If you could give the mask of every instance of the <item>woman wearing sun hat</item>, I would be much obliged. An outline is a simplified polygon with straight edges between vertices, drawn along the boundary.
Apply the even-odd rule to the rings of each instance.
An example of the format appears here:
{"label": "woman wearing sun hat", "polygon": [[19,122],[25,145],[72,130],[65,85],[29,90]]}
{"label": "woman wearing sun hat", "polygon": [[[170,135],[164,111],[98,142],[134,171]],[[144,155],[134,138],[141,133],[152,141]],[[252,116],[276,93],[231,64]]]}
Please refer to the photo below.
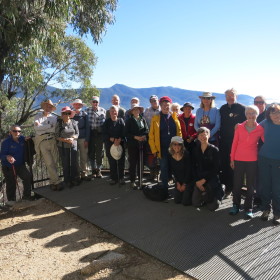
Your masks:
{"label": "woman wearing sun hat", "polygon": [[215,102],[214,101],[216,97],[211,94],[213,93],[209,92],[204,92],[201,97],[200,95],[199,97],[201,100],[200,108],[198,108],[196,112],[195,125],[195,129],[198,130],[198,128],[203,127],[207,127],[210,131],[210,136],[209,143],[213,144],[217,146],[218,146],[218,134],[220,127],[221,123],[221,119],[219,111],[215,106]]}
{"label": "woman wearing sun hat", "polygon": [[140,166],[140,150],[142,153],[147,142],[147,136],[149,131],[147,123],[145,119],[140,115],[144,112],[144,108],[136,104],[132,104],[129,112],[131,117],[126,120],[125,127],[125,135],[127,139],[128,154],[129,168],[129,175],[131,183],[131,189],[137,189],[135,181],[136,177],[136,168],[138,165],[138,173],[140,176],[140,168],[143,168],[143,166]]}
{"label": "woman wearing sun hat", "polygon": [[66,106],[61,109],[61,118],[57,122],[55,129],[55,134],[58,141],[58,147],[63,169],[64,181],[65,185],[70,188],[71,187],[80,184],[77,165],[77,140],[79,135],[79,131],[77,121],[71,119],[75,116],[75,111],[72,111],[70,107]]}

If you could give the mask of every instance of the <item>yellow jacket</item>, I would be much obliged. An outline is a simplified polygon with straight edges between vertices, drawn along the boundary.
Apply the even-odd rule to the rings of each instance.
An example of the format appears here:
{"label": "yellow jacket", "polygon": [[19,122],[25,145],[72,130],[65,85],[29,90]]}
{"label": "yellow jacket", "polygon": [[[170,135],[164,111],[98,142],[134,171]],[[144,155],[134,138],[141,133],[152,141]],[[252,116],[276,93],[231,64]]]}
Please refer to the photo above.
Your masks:
{"label": "yellow jacket", "polygon": [[[154,155],[154,153],[158,153],[158,157],[161,158],[161,151],[160,146],[161,148],[160,141],[160,114],[156,115],[154,115],[151,121],[149,136],[149,143],[151,151]],[[176,136],[182,136],[180,123],[177,117],[176,113],[173,113],[172,116],[176,125]]]}

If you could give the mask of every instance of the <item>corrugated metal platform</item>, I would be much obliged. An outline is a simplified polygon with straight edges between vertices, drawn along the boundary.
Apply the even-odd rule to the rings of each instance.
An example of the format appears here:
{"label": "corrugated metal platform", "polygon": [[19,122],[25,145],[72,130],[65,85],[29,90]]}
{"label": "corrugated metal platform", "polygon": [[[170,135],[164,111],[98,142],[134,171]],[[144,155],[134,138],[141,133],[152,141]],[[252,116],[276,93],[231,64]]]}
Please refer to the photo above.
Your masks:
{"label": "corrugated metal platform", "polygon": [[260,211],[253,220],[244,220],[242,211],[236,216],[227,215],[231,203],[230,199],[225,200],[219,210],[213,213],[204,208],[198,209],[191,206],[187,207],[177,205],[171,200],[164,202],[155,202],[147,200],[141,191],[128,190],[126,186],[121,187],[109,185],[106,179],[96,179],[93,181],[84,183],[79,186],[59,192],[54,192],[46,187],[35,189],[36,193],[56,203],[86,220],[181,271],[198,279],[234,279],[258,280],[280,279],[280,227],[274,226],[271,221],[264,222],[259,219]]}

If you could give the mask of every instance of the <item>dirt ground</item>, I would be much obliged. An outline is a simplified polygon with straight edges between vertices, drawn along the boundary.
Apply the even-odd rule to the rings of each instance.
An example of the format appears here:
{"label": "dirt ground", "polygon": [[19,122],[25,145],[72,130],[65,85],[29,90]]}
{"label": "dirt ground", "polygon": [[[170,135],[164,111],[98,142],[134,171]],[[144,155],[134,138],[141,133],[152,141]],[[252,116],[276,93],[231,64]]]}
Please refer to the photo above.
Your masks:
{"label": "dirt ground", "polygon": [[[179,280],[188,279],[192,279],[179,272],[120,240],[112,235],[105,232],[69,212],[65,211],[51,202],[41,198],[40,200],[26,204],[20,203],[8,211],[0,210],[0,279],[5,280],[26,279],[30,280],[37,279],[63,279],[67,280],[74,279],[112,279],[116,280],[133,279],[156,279],[160,280],[174,279]],[[85,275],[80,272],[86,267],[93,263],[92,262],[105,256],[109,252],[113,252],[121,254],[123,261],[110,263],[101,269]]]}

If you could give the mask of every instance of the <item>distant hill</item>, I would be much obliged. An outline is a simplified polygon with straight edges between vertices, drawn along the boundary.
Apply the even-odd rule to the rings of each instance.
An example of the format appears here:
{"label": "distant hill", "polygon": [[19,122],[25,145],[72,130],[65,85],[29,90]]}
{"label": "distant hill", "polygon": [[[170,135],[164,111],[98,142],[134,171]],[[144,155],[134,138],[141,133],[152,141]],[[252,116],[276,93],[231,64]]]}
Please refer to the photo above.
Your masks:
{"label": "distant hill", "polygon": [[[116,84],[109,88],[99,88],[100,94],[100,106],[107,109],[111,106],[111,99],[112,95],[116,94],[120,96],[121,106],[126,109],[130,109],[130,101],[132,97],[138,97],[140,100],[140,105],[145,108],[150,106],[149,99],[150,95],[157,95],[159,98],[163,96],[169,96],[173,101],[178,103],[182,105],[186,102],[191,102],[194,106],[196,111],[200,104],[199,96],[202,94],[202,91],[194,91],[171,87],[162,87],[140,88],[133,88],[120,84]],[[253,97],[248,95],[238,95],[238,102],[246,105],[253,104]],[[217,107],[221,107],[225,102],[225,98],[224,93],[213,93],[214,96],[216,96],[215,102]],[[70,104],[59,104],[57,112],[59,112],[61,107],[65,106]],[[43,95],[36,100],[38,105],[43,99]],[[56,89],[53,87],[49,87],[47,89],[50,93]],[[52,99],[55,104],[61,97],[57,97]]]}
{"label": "distant hill", "polygon": [[[131,88],[127,86],[120,84],[116,84],[109,88],[99,88],[101,93],[100,102],[101,106],[105,108],[109,108],[111,104],[111,99],[112,95],[116,94],[120,96],[121,102],[121,106],[127,109],[130,108],[130,99],[133,97],[138,97],[140,100],[140,105],[144,107],[150,106],[149,99],[150,95],[156,95],[159,97],[165,96],[169,96],[173,101],[178,103],[181,105],[186,102],[190,102],[194,105],[195,109],[199,107],[200,101],[199,97],[202,93],[202,91],[194,91],[171,87],[163,87],[141,88]],[[238,95],[238,102],[247,105],[253,104],[253,97],[248,95]],[[214,96],[216,96],[215,102],[217,107],[221,107],[221,105],[225,104],[225,98],[224,93],[213,93]]]}

